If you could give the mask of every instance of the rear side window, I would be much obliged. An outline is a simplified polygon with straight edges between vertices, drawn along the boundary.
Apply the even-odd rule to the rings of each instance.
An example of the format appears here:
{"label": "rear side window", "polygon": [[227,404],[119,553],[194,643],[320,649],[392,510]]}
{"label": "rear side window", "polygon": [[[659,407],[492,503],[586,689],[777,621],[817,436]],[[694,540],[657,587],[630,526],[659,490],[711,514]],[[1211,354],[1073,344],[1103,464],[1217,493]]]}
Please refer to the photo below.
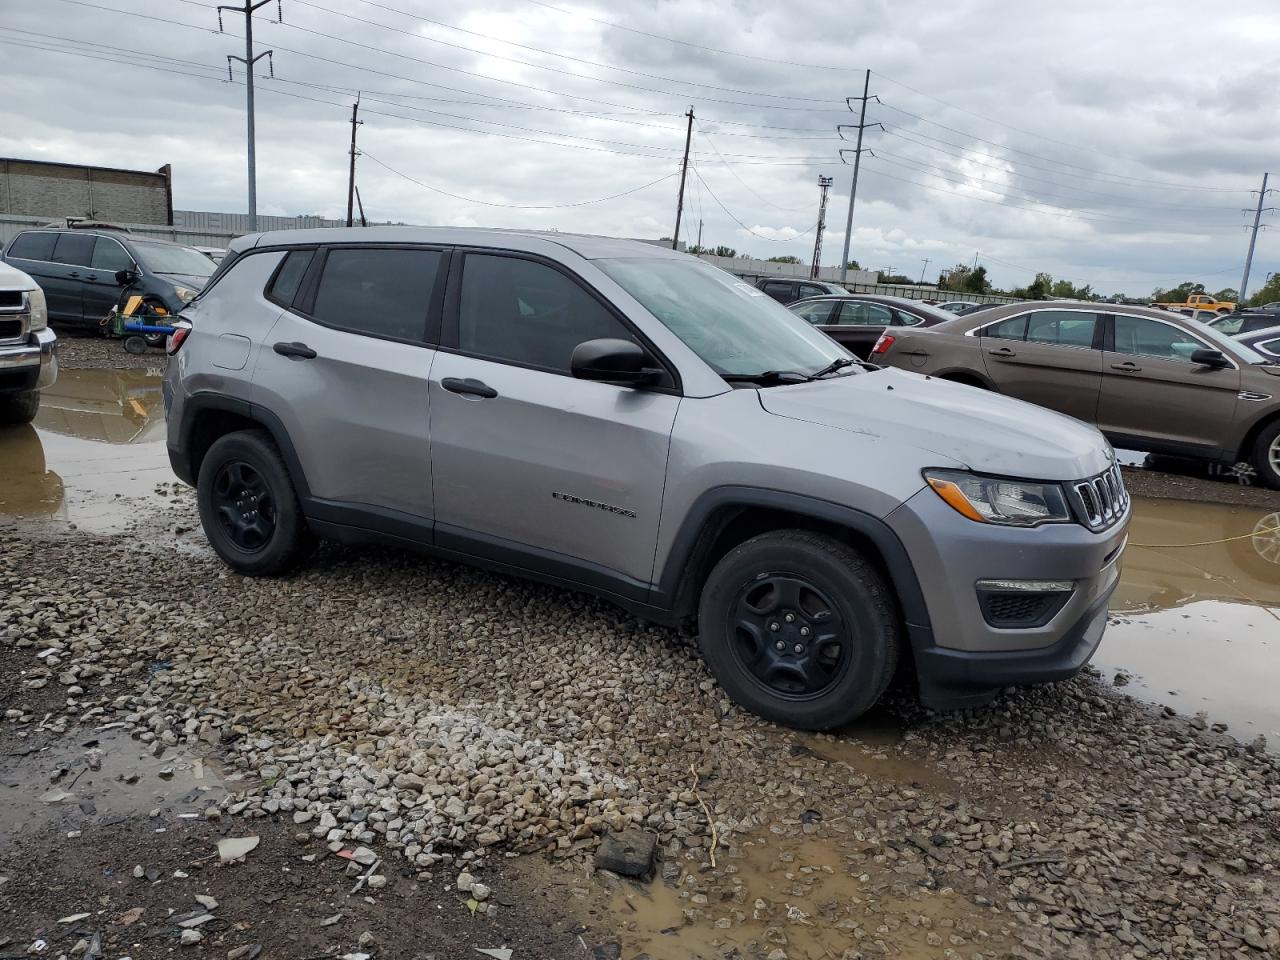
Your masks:
{"label": "rear side window", "polygon": [[289,252],[279,266],[267,295],[269,299],[283,306],[291,306],[300,288],[303,277],[315,254],[314,250],[295,250]]}
{"label": "rear side window", "polygon": [[842,303],[836,321],[837,325],[848,326],[889,326],[893,316],[889,309],[881,305],[862,302],[847,301]]}
{"label": "rear side window", "polygon": [[1026,341],[1049,344],[1092,348],[1096,323],[1096,314],[1073,311],[1050,311],[1038,311],[1030,315],[1026,336]]}
{"label": "rear side window", "polygon": [[791,298],[793,288],[791,283],[779,281],[770,281],[765,283],[762,288],[767,295],[779,300],[786,300]]}
{"label": "rear side window", "polygon": [[830,291],[815,285],[802,284],[799,288],[799,297],[804,298],[827,295]]}
{"label": "rear side window", "polygon": [[88,266],[92,260],[94,243],[96,238],[91,235],[68,233],[59,234],[54,249],[53,258],[54,262],[70,265]]}
{"label": "rear side window", "polygon": [[804,303],[795,305],[792,312],[812,324],[819,325],[828,323],[832,305],[830,301],[815,301],[817,302]]}
{"label": "rear side window", "polygon": [[52,261],[54,246],[58,236],[56,233],[29,232],[21,234],[14,239],[10,244],[6,254],[9,257],[43,261]]}
{"label": "rear side window", "polygon": [[1025,314],[998,322],[987,327],[983,331],[982,336],[989,338],[1012,340],[1021,340],[1025,339],[1028,318]]}
{"label": "rear side window", "polygon": [[458,347],[465,352],[492,359],[568,374],[573,350],[579,343],[598,338],[634,339],[625,325],[573,279],[544,263],[502,255],[468,254],[464,263],[459,306]]}
{"label": "rear side window", "polygon": [[94,243],[91,266],[95,269],[113,272],[134,268],[134,264],[132,258],[117,241],[104,237],[98,237]]}
{"label": "rear side window", "polygon": [[421,342],[425,341],[427,318],[442,259],[441,251],[417,249],[376,248],[335,248],[328,251],[309,314],[317,322],[353,332],[383,338]]}

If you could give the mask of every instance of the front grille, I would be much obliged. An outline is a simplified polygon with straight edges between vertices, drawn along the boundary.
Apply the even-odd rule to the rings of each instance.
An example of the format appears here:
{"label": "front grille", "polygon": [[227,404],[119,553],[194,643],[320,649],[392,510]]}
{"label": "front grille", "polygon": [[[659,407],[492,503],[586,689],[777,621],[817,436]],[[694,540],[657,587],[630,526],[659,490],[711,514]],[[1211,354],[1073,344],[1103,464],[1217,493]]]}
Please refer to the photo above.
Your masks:
{"label": "front grille", "polygon": [[19,317],[8,317],[0,316],[0,340],[16,339],[22,336],[23,332],[23,318]]}
{"label": "front grille", "polygon": [[985,621],[992,627],[1005,629],[1038,627],[1047,624],[1065,604],[1071,595],[1070,591],[1039,592],[1019,591],[1001,592],[978,590],[979,604]]}
{"label": "front grille", "polygon": [[11,309],[22,309],[24,302],[23,291],[0,290],[0,310]]}
{"label": "front grille", "polygon": [[1071,484],[1071,489],[1085,524],[1092,530],[1099,531],[1111,526],[1124,516],[1129,504],[1129,498],[1118,466],[1113,466],[1095,477]]}

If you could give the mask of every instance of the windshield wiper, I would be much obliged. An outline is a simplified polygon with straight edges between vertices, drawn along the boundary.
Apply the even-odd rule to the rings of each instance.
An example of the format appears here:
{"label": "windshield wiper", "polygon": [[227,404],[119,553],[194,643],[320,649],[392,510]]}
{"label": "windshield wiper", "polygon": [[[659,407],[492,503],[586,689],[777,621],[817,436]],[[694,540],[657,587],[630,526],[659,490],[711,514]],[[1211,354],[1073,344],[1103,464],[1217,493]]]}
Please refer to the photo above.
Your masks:
{"label": "windshield wiper", "polygon": [[748,374],[721,374],[722,379],[730,383],[754,383],[765,385],[807,382],[810,378],[806,375],[796,371],[784,370],[766,370],[758,373]]}
{"label": "windshield wiper", "polygon": [[808,381],[816,380],[849,366],[853,365],[858,361],[848,358],[841,357],[834,360],[826,366],[806,377]]}

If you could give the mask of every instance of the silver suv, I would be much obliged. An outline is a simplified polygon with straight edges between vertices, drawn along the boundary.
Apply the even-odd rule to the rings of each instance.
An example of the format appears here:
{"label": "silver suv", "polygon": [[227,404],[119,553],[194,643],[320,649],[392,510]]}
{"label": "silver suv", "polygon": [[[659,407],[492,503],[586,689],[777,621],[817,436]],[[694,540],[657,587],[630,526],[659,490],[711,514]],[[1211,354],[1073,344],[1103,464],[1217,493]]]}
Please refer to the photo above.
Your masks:
{"label": "silver suv", "polygon": [[938,707],[981,704],[1003,685],[1066,678],[1083,667],[1100,641],[1126,535],[1130,507],[1109,444],[1095,429],[1056,413],[960,385],[863,364],[759,290],[697,259],[649,245],[595,237],[461,229],[371,228],[276,232],[239,239],[208,286],[182,313],[165,383],[170,458],[177,476],[196,486],[202,525],[213,548],[235,570],[252,575],[280,574],[301,561],[314,537],[398,544],[599,595],[650,621],[695,627],[708,666],[734,700],[762,716],[802,728],[833,728],[875,704],[900,665],[911,660],[924,702]]}

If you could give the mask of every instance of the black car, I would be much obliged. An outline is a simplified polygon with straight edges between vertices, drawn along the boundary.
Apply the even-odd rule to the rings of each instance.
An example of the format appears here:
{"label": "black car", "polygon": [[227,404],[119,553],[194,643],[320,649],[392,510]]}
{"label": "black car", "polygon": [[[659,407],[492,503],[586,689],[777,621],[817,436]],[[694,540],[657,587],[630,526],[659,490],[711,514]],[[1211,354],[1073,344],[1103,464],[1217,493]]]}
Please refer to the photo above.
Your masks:
{"label": "black car", "polygon": [[1260,309],[1250,309],[1226,314],[1209,322],[1209,326],[1226,335],[1236,337],[1258,330],[1280,325],[1280,312],[1270,312]]}
{"label": "black car", "polygon": [[108,229],[30,229],[15,236],[3,253],[3,260],[33,277],[45,293],[50,321],[96,327],[125,293],[142,295],[146,301],[163,306],[168,313],[176,313],[202,288],[217,265],[214,261],[194,248]]}
{"label": "black car", "polygon": [[823,281],[780,278],[762,278],[756,282],[755,286],[766,294],[784,305],[802,299],[821,296],[836,295],[846,295],[850,292],[839,285]]}
{"label": "black car", "polygon": [[846,294],[842,296],[828,296],[795,302],[788,305],[788,309],[829,335],[855,355],[865,359],[885,329],[894,326],[926,327],[956,319],[955,314],[918,301],[883,295]]}
{"label": "black car", "polygon": [[1271,360],[1280,363],[1280,315],[1272,315],[1273,325],[1269,327],[1258,328],[1246,333],[1237,335],[1233,338],[1249,347]]}

